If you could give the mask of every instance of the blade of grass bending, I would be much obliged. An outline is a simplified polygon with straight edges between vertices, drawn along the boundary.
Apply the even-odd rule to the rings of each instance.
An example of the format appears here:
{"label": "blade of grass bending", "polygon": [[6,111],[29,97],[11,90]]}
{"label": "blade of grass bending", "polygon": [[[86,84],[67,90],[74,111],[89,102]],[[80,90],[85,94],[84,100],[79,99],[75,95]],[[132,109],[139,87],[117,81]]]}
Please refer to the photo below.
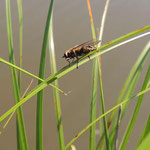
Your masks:
{"label": "blade of grass bending", "polygon": [[[91,122],[96,119],[96,108],[97,92],[97,88],[98,70],[97,72],[98,68],[98,63],[99,59],[97,58],[95,58],[93,62],[92,77],[92,84],[91,97],[90,112],[90,122]],[[94,123],[93,127],[92,125],[89,131],[89,150],[94,150],[95,148],[95,143],[96,139],[95,135],[96,131],[96,126]],[[93,39],[96,39],[96,37],[94,25],[92,14],[91,6],[90,4],[90,0],[87,0],[87,4],[89,13],[90,20],[92,33]]]}
{"label": "blade of grass bending", "polygon": [[[19,33],[20,47],[20,56],[19,63],[19,67],[22,68],[22,48],[23,34],[23,22],[22,7],[22,0],[17,0],[18,9],[19,19]],[[20,87],[21,89],[21,73],[19,70],[18,75],[18,84],[20,91],[21,91]]]}
{"label": "blade of grass bending", "polygon": [[107,115],[118,108],[122,105],[126,104],[128,102],[132,99],[140,96],[148,92],[149,90],[150,92],[150,88],[146,88],[148,89],[142,91],[131,97],[118,104],[106,112],[104,112],[106,113],[100,116],[95,120],[87,126],[81,131],[67,144],[65,148],[68,149],[72,144],[74,142],[85,132],[94,124],[104,117],[105,116]]}
{"label": "blade of grass bending", "polygon": [[[135,108],[134,111],[134,112],[128,126],[126,130],[122,141],[120,145],[120,149],[122,149],[122,150],[126,148],[127,144],[127,143],[129,139],[135,123],[136,119],[138,115],[139,110],[143,99],[144,95],[143,95],[139,97]],[[150,80],[150,65],[149,67],[145,78],[141,91],[146,89],[148,86],[148,84]]]}
{"label": "blade of grass bending", "polygon": [[[56,114],[57,126],[59,140],[59,144],[60,150],[64,150],[65,148],[64,138],[64,134],[62,120],[61,107],[60,98],[58,90],[54,89],[53,90],[54,101]],[[53,74],[57,72],[56,62],[55,55],[54,43],[53,34],[53,24],[52,20],[54,19],[51,19],[49,34],[49,49],[50,59],[51,69],[51,73]],[[54,82],[54,85],[58,87],[58,82],[56,79]]]}
{"label": "blade of grass bending", "polygon": [[[142,69],[147,58],[150,51],[150,49],[148,49],[150,45],[150,44],[149,42],[141,53],[138,59],[135,64],[132,68],[128,77],[126,80],[121,92],[116,103],[116,104],[119,103],[124,96],[126,97],[126,98],[130,96],[132,93],[136,84],[138,78],[140,74],[141,70]],[[111,123],[111,119],[112,121],[115,114],[115,110],[110,116],[108,122],[108,127],[109,127]],[[114,133],[115,130],[114,130],[116,126],[116,121],[117,121],[116,119],[111,130],[111,136],[113,136],[112,133]],[[99,144],[97,145],[100,145],[102,141],[103,138],[102,137],[99,141]],[[123,110],[122,116],[124,113],[124,109]],[[113,143],[114,140],[113,139],[111,143]],[[126,92],[126,96],[125,96],[125,92]],[[125,108],[126,107],[122,107],[124,108]],[[111,138],[112,140],[112,137]]]}
{"label": "blade of grass bending", "polygon": [[[0,57],[0,62],[4,63],[5,64],[9,65],[9,66],[14,68],[30,76],[43,82],[44,80],[33,74],[17,66],[13,64],[8,62],[8,61],[5,60]],[[48,84],[51,86],[56,89],[60,92],[65,95],[67,95],[67,93],[66,93],[57,87],[52,84]]]}
{"label": "blade of grass bending", "polygon": [[[17,136],[18,148],[20,148],[24,150],[28,150],[28,146],[26,134],[25,127],[24,123],[22,109],[20,108],[22,107],[18,108],[16,117],[18,118],[16,118],[17,124]],[[15,64],[15,61],[13,51],[13,40],[12,33],[11,20],[11,16],[10,1],[8,0],[6,0],[6,14],[7,26],[8,42],[9,57],[9,61],[13,64]],[[20,92],[17,80],[17,76],[16,71],[14,68],[11,68],[11,72],[12,82],[13,82],[12,84],[14,92],[15,103],[18,103],[20,98]]]}
{"label": "blade of grass bending", "polygon": [[[51,83],[57,79],[61,78],[63,76],[73,70],[76,69],[76,62],[74,62],[70,64],[70,66],[68,65],[65,67],[61,69],[56,73],[50,76],[40,84],[28,93],[28,94],[22,101],[18,103],[7,111],[7,112],[3,114],[0,118],[0,122],[4,120],[9,114],[10,116],[11,111],[15,108],[17,108],[27,101],[28,100],[33,96],[39,92],[39,91],[44,89],[46,87]],[[104,53],[109,51],[112,50],[112,49],[122,45],[122,43],[127,43],[132,41],[136,39],[135,38],[131,38],[133,39],[127,40],[126,41],[111,47],[106,49],[107,50],[99,52],[97,53],[96,51],[96,54],[92,56],[91,55],[91,59],[95,58],[97,56],[104,54]],[[77,64],[79,65],[79,66],[87,62],[88,60],[89,62],[89,58],[87,58]],[[138,36],[139,39],[142,36]]]}
{"label": "blade of grass bending", "polygon": [[[37,95],[37,103],[36,120],[36,150],[42,150],[43,148],[43,90],[41,90]],[[44,79],[45,69],[46,58],[46,54],[48,39],[49,27],[52,15],[52,11],[54,0],[51,0],[49,8],[48,13],[46,24],[44,35],[42,47],[42,49],[40,63],[39,72],[39,76],[40,78]],[[42,83],[41,82],[39,79],[38,84]]]}
{"label": "blade of grass bending", "polygon": [[142,142],[145,137],[150,133],[150,115],[149,115],[146,125],[140,138],[137,144],[136,148],[138,148],[138,147]]}
{"label": "blade of grass bending", "polygon": [[[98,66],[99,76],[100,92],[101,99],[100,103],[102,110],[99,111],[102,112],[103,115],[105,112],[104,96],[103,92],[102,77],[102,73],[101,62],[100,64],[101,60],[101,58],[99,55],[99,62]],[[106,0],[106,1],[102,17],[101,23],[99,36],[99,40],[101,41],[98,45],[98,47],[100,47],[102,42],[102,38],[104,29],[104,26],[106,18],[108,8],[109,4],[109,0]],[[103,125],[105,137],[106,145],[106,149],[108,150],[110,149],[110,145],[109,134],[107,124],[107,120],[106,116],[104,116],[103,121]],[[100,138],[103,131],[99,128],[100,134]],[[96,149],[98,148],[97,146]],[[101,126],[101,123],[100,124]]]}

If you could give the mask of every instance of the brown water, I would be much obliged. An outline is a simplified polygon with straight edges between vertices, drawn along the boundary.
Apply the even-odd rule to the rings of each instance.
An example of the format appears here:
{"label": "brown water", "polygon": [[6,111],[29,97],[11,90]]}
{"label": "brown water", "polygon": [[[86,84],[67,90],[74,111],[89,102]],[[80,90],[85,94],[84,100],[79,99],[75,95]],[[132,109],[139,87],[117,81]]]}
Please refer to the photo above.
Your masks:
{"label": "brown water", "polygon": [[[76,69],[63,77],[59,81],[59,87],[66,92],[73,91],[66,97],[61,94],[62,116],[64,128],[65,142],[67,143],[80,131],[89,123],[89,117],[90,105],[92,60],[78,69]],[[92,39],[90,23],[86,1],[74,1],[63,0],[55,2],[53,22],[54,24],[54,35],[56,56],[58,70],[63,67],[68,63],[61,57],[68,48],[86,41]],[[105,98],[106,110],[112,107],[129,72],[143,48],[150,38],[149,36],[143,38],[118,48],[114,51],[102,55],[102,64],[103,82]],[[29,0],[27,1],[23,1],[23,21],[24,25],[23,44],[23,68],[38,76],[38,72],[42,41],[49,3],[49,1]],[[109,8],[104,32],[103,43],[105,43],[120,36],[150,24],[149,13],[150,15],[150,1],[146,0],[139,1],[137,0],[121,0],[123,1],[116,0],[111,2]],[[49,87],[45,89],[44,110],[44,150],[54,150],[59,149],[56,125],[55,113],[52,95],[52,88]],[[0,113],[1,115],[14,105],[13,94],[11,86],[10,69],[5,64],[0,64],[1,73],[0,74],[1,88],[0,93],[1,97],[0,102]],[[35,149],[35,139],[36,95],[32,99],[23,105],[23,109],[29,145],[29,149]],[[134,129],[129,142],[127,149],[134,149],[136,143],[147,119],[149,112],[149,98],[150,94],[148,93],[145,97]],[[1,150],[16,149],[16,134],[15,117],[12,119],[0,137]],[[8,60],[7,32],[6,31],[5,6],[5,0],[0,1],[0,42],[1,48],[0,53],[2,58]],[[12,12],[13,30],[14,44],[16,59],[18,56],[19,43],[17,6],[16,1],[13,1],[11,5]],[[91,2],[95,26],[95,28],[99,28],[105,1],[95,0]],[[128,123],[127,121],[130,117],[135,106],[136,102],[132,101],[125,115],[125,119],[122,124],[119,131],[119,135],[121,138]],[[76,145],[77,149],[84,150],[88,149],[88,131],[74,143]],[[22,92],[26,89],[32,78],[23,74]],[[146,70],[150,61],[147,61],[146,65],[142,73],[136,92],[140,90]],[[46,68],[46,78],[50,75],[49,59]],[[36,86],[37,82],[34,78],[33,88]]]}

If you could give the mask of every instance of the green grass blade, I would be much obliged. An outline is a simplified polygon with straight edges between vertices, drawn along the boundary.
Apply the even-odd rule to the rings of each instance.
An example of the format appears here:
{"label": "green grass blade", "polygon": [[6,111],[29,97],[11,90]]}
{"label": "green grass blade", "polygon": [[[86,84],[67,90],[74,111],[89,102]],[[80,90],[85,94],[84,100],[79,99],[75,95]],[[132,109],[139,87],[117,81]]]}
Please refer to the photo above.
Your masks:
{"label": "green grass blade", "polygon": [[136,150],[149,150],[150,146],[150,133],[148,133],[148,135],[143,139],[141,143]]}
{"label": "green grass blade", "polygon": [[137,147],[141,144],[143,140],[150,132],[150,115],[149,115],[146,125],[140,138],[136,147]]}
{"label": "green grass blade", "polygon": [[[99,62],[98,66],[99,76],[100,92],[101,99],[100,104],[101,105],[100,109],[102,108],[102,110],[100,110],[100,113],[102,112],[103,115],[105,112],[104,96],[103,91],[102,76],[102,70],[100,62],[101,62],[101,57],[99,57]],[[101,41],[98,45],[98,47],[100,47],[102,42],[102,40],[104,29],[105,22],[108,8],[109,4],[109,0],[106,0],[105,7],[103,13],[100,27],[99,40]],[[104,130],[106,145],[106,149],[109,150],[110,148],[109,132],[108,129],[107,124],[107,120],[106,116],[104,116],[103,121],[103,126]],[[100,135],[101,138],[103,131],[100,127],[99,129]],[[101,124],[102,124],[100,121],[99,123],[101,128]],[[98,144],[96,148],[97,150],[98,148]]]}
{"label": "green grass blade", "polygon": [[[96,108],[97,92],[97,83],[98,75],[97,77],[98,73],[98,63],[99,59],[97,58],[95,58],[93,62],[92,77],[92,84],[91,97],[90,112],[90,122],[91,122],[96,119]],[[89,150],[94,150],[95,148],[95,143],[96,139],[95,135],[96,131],[96,126],[94,123],[93,127],[92,125],[89,131]],[[90,21],[91,25],[91,28],[93,39],[96,39],[95,29],[93,20],[91,7],[90,2],[90,0],[87,0],[87,4],[89,12]]]}
{"label": "green grass blade", "polygon": [[[90,122],[93,122],[96,118],[96,107],[97,91],[97,80],[98,76],[97,78],[98,72],[97,64],[98,62],[96,58],[93,63],[92,79],[92,88],[91,97],[90,112]],[[95,140],[96,142],[95,133],[96,126],[95,123],[92,127],[91,125],[89,136],[89,150],[94,150],[95,148]]]}
{"label": "green grass blade", "polygon": [[[43,150],[43,90],[41,90],[37,95],[37,104],[36,121],[36,150]],[[39,76],[40,78],[44,79],[45,70],[46,56],[47,47],[48,39],[49,27],[52,15],[52,11],[54,0],[51,0],[48,13],[46,24],[44,35],[42,47],[41,57],[40,61]],[[38,84],[39,84],[42,82],[39,80]]]}
{"label": "green grass blade", "polygon": [[[18,148],[22,148],[23,150],[27,150],[28,148],[27,139],[25,131],[25,127],[23,118],[23,114],[21,108],[22,107],[18,108],[17,113],[17,132],[18,132],[17,134]],[[15,61],[13,51],[13,39],[12,35],[11,18],[10,1],[8,0],[6,0],[6,14],[7,26],[8,42],[9,57],[9,61],[13,64],[15,64]],[[18,103],[20,98],[20,92],[17,80],[17,76],[16,72],[14,68],[11,68],[11,73],[13,89],[14,91],[15,103]]]}
{"label": "green grass blade", "polygon": [[[120,146],[120,149],[123,150],[125,149],[130,136],[134,126],[136,119],[138,115],[139,110],[143,99],[144,95],[141,95],[138,99],[135,109],[129,124],[124,135],[122,142]],[[150,65],[149,67],[145,78],[141,91],[146,89],[148,86],[148,84],[150,80]]]}
{"label": "green grass blade", "polygon": [[[61,107],[60,98],[58,90],[54,89],[53,88],[54,101],[56,114],[57,122],[58,135],[59,139],[59,144],[60,150],[64,150],[65,149],[64,136],[63,126],[62,122]],[[54,43],[53,36],[53,23],[51,18],[50,28],[49,37],[49,47],[50,59],[51,69],[51,73],[53,74],[57,72],[56,62],[55,55]],[[54,85],[58,87],[58,83],[56,79],[54,82]]]}
{"label": "green grass blade", "polygon": [[[102,77],[101,71],[100,64],[98,67],[99,77],[100,91],[101,102],[102,108],[102,114],[106,113],[105,112],[104,96],[103,92],[102,79],[101,75]],[[111,149],[110,146],[109,134],[107,124],[107,120],[105,115],[103,118],[104,129],[105,137],[106,145],[106,149],[109,150]]]}
{"label": "green grass blade", "polygon": [[117,149],[118,145],[118,134],[120,123],[121,115],[122,109],[122,105],[120,105],[117,116],[117,123],[115,131],[114,140],[114,144],[112,144],[112,149],[117,150],[118,148]]}
{"label": "green grass blade", "polygon": [[[20,56],[19,63],[19,67],[22,68],[22,45],[23,41],[22,43],[23,39],[23,22],[22,7],[22,0],[17,0],[18,9],[19,19],[19,34],[20,48]],[[19,70],[18,75],[18,85],[21,92],[20,85],[21,87],[21,73]]]}
{"label": "green grass blade", "polygon": [[[23,31],[23,23],[22,8],[22,4],[21,0],[17,0],[18,9],[19,19],[19,33],[20,47],[20,52],[19,63],[19,67],[22,67],[22,45]],[[21,73],[19,70],[18,75],[18,87],[21,95]],[[17,141],[18,147],[18,149],[22,149],[21,146],[21,141]],[[17,133],[18,131],[17,135],[19,135],[19,129],[17,124]]]}

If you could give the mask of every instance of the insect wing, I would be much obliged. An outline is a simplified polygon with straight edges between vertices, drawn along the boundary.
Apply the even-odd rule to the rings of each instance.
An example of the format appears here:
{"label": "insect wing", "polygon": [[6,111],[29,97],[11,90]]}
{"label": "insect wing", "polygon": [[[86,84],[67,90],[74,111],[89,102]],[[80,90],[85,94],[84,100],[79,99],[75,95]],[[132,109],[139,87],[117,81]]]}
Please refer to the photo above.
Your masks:
{"label": "insect wing", "polygon": [[73,48],[77,48],[78,50],[78,47],[83,47],[81,46],[89,45],[93,46],[99,43],[101,40],[92,40],[88,41],[79,45],[78,45]]}

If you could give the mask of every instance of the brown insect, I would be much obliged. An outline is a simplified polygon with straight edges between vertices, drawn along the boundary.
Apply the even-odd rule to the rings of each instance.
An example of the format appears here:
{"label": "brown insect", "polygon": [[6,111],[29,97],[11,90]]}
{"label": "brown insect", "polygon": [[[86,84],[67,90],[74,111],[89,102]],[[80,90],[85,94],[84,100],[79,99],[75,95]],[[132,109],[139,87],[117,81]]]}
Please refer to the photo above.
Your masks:
{"label": "brown insect", "polygon": [[[91,41],[86,42],[82,44],[81,44],[69,49],[69,50],[66,51],[62,57],[66,59],[69,63],[70,65],[70,62],[71,58],[74,62],[74,58],[76,58],[77,62],[77,69],[78,67],[78,61],[80,56],[83,56],[87,54],[92,51],[96,50],[97,48],[94,46],[100,42],[100,41],[95,40],[91,40]],[[90,60],[90,56],[88,56],[89,58]]]}

